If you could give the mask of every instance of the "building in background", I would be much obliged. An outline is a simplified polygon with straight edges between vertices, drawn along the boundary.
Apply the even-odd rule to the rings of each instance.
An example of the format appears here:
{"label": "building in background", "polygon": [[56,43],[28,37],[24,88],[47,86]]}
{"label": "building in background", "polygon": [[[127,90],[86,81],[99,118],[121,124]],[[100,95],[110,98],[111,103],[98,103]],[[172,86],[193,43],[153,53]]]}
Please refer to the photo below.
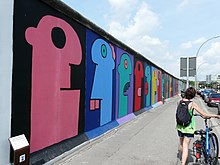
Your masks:
{"label": "building in background", "polygon": [[206,75],[206,83],[209,84],[213,82],[215,82],[220,83],[220,74],[215,74],[211,75]]}
{"label": "building in background", "polygon": [[206,75],[206,84],[210,84],[211,82],[211,75]]}

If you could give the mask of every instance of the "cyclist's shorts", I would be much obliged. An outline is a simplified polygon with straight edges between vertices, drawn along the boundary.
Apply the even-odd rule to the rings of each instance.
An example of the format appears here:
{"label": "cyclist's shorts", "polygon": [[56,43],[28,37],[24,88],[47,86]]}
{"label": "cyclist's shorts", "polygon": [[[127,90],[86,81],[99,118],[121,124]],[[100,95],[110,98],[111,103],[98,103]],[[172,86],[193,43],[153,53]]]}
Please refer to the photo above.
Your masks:
{"label": "cyclist's shorts", "polygon": [[194,138],[194,134],[184,133],[180,132],[182,131],[177,130],[178,132],[178,136],[181,138],[186,137],[190,138]]}

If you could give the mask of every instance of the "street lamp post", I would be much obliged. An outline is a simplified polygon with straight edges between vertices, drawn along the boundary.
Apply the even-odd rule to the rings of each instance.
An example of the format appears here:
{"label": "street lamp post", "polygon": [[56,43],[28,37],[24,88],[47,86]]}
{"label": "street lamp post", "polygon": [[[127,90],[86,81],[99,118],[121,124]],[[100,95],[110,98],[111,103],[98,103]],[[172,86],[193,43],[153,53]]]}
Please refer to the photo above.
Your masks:
{"label": "street lamp post", "polygon": [[[197,58],[199,54],[199,52],[203,45],[209,41],[217,38],[220,37],[220,35],[217,35],[217,36],[207,39],[206,41],[202,43],[197,51],[196,56],[196,60],[197,62]],[[197,71],[196,69],[195,82],[195,87],[197,90]]]}
{"label": "street lamp post", "polygon": [[196,74],[198,78],[199,73],[201,73],[202,71],[199,72],[200,68],[202,65],[206,64],[206,62],[204,62],[198,66],[196,70],[198,71],[196,73],[198,74]]}

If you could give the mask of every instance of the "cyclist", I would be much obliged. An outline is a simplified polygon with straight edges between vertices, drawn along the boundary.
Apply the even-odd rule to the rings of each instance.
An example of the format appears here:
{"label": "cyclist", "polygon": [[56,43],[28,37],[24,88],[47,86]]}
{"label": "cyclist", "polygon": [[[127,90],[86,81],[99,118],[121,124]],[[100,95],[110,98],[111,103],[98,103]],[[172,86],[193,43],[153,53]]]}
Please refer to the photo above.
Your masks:
{"label": "cyclist", "polygon": [[[184,98],[181,99],[184,101],[191,101],[188,106],[188,108],[189,112],[192,117],[191,122],[188,126],[185,127],[177,124],[176,127],[178,134],[180,142],[180,144],[179,149],[182,154],[182,165],[185,165],[188,157],[188,153],[189,145],[191,140],[194,136],[195,126],[195,120],[193,114],[193,110],[195,110],[204,118],[220,118],[220,115],[210,114],[206,113],[192,100],[195,96],[196,95],[196,91],[193,87],[189,87],[185,92]],[[179,105],[179,102],[178,103]]]}

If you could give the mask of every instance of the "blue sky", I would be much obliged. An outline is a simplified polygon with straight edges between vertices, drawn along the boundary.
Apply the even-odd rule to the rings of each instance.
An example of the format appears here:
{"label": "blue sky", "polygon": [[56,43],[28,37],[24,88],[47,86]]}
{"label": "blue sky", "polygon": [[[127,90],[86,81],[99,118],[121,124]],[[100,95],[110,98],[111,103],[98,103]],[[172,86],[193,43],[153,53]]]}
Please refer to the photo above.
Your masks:
{"label": "blue sky", "polygon": [[[180,57],[191,57],[196,56],[197,51],[199,48],[207,39],[220,35],[220,0],[171,0],[167,1],[163,0],[80,0],[61,0],[66,4],[119,40],[121,41],[170,73],[179,78],[180,66]],[[198,80],[205,80],[205,76],[209,74],[220,74],[220,37],[209,41],[202,46],[199,52],[197,60],[198,76]]]}

